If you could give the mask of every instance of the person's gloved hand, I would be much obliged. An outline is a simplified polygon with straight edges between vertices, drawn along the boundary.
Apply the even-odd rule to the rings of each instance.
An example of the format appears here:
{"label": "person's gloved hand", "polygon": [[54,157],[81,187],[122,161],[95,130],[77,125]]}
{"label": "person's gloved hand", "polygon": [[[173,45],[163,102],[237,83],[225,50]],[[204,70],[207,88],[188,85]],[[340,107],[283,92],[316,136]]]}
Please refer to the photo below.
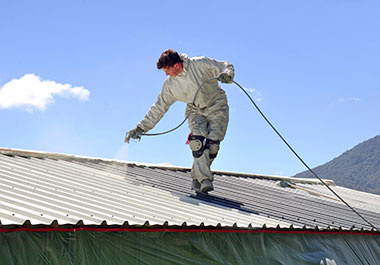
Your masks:
{"label": "person's gloved hand", "polygon": [[227,73],[225,72],[221,72],[217,78],[218,80],[219,81],[223,83],[232,83],[232,81],[233,81],[231,76]]}
{"label": "person's gloved hand", "polygon": [[142,135],[144,131],[139,127],[137,126],[136,128],[127,132],[125,138],[125,142],[128,143],[131,138],[134,139],[139,139],[139,140],[141,139],[141,135]]}

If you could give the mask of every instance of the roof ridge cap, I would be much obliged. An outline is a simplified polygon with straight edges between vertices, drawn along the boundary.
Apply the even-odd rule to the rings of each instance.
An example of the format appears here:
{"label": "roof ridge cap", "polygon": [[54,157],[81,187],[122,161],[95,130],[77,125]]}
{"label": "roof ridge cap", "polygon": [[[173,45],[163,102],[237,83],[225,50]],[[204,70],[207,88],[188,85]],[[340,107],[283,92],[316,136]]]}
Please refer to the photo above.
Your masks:
{"label": "roof ridge cap", "polygon": [[[108,163],[112,163],[131,164],[138,166],[143,166],[150,167],[163,168],[171,170],[192,170],[188,167],[177,166],[164,164],[157,164],[141,162],[136,162],[126,161],[114,159],[75,155],[59,153],[30,150],[21,149],[5,148],[0,147],[0,154],[27,156],[39,158],[44,158],[57,159],[68,160],[91,161],[100,161]],[[315,179],[303,178],[298,178],[282,176],[270,175],[254,174],[250,173],[236,172],[217,170],[212,170],[213,173],[221,175],[227,175],[248,178],[273,180],[274,181],[278,180],[279,181],[284,180],[289,181],[293,183],[314,184],[322,184],[319,180]],[[329,179],[323,179],[326,184],[330,185],[335,186],[334,181]]]}

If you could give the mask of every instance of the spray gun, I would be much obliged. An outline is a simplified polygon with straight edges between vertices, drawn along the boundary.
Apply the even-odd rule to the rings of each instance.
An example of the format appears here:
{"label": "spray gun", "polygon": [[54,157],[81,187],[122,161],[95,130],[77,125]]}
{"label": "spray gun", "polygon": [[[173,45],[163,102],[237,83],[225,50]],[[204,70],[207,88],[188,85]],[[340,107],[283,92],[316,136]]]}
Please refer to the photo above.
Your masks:
{"label": "spray gun", "polygon": [[131,130],[128,132],[127,132],[125,137],[124,142],[129,144],[131,138],[133,139],[137,139],[139,142],[141,138],[141,135],[144,135],[144,131],[139,127],[137,126],[135,129]]}

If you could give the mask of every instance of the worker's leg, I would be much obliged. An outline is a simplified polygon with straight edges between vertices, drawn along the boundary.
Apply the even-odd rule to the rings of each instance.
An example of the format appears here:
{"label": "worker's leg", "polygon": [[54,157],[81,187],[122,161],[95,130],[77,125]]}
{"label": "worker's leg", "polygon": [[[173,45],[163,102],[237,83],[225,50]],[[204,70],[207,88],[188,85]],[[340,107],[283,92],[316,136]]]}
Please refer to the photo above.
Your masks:
{"label": "worker's leg", "polygon": [[219,146],[220,142],[224,139],[226,132],[228,124],[229,118],[229,109],[228,104],[219,104],[221,105],[216,105],[210,108],[208,113],[207,120],[208,118],[207,127],[208,133],[206,143],[207,150],[208,148],[210,152],[210,158],[213,159],[216,157],[219,150]]}
{"label": "worker's leg", "polygon": [[207,129],[208,133],[207,139],[219,141],[223,140],[225,136],[228,124],[229,118],[229,108],[226,97],[224,94],[223,96],[216,101],[214,105],[208,108],[207,118],[208,120],[208,125]]}
{"label": "worker's leg", "polygon": [[208,134],[207,121],[205,110],[203,111],[195,109],[192,109],[188,119],[189,127],[191,131],[192,135],[189,140],[189,144],[193,154],[193,159],[194,159],[192,168],[191,175],[193,179],[192,188],[196,191],[200,191],[201,183],[205,180],[213,181],[213,175],[210,170],[209,150],[205,148],[206,142],[206,138]]}
{"label": "worker's leg", "polygon": [[[223,140],[226,133],[229,117],[229,111],[228,104],[222,101],[210,108],[209,109],[207,117],[208,121],[207,124],[209,132],[206,141],[206,145],[204,155],[205,161],[204,162],[208,169],[211,174],[210,167],[217,155],[220,147],[220,142]],[[212,178],[209,178],[210,181],[203,181],[200,190],[203,192],[209,190],[213,190]]]}
{"label": "worker's leg", "polygon": [[[192,148],[193,152],[194,160],[191,173],[193,180],[193,189],[197,190],[199,187],[202,192],[213,190],[212,182],[214,178],[210,168],[211,164],[216,156],[219,149],[219,144],[224,138],[226,132],[228,121],[228,105],[224,102],[218,102],[220,103],[202,112],[195,111],[189,115],[189,126],[192,132],[193,142],[190,141],[194,148]],[[202,147],[200,147],[200,141],[202,141]],[[201,185],[200,188],[195,179]]]}

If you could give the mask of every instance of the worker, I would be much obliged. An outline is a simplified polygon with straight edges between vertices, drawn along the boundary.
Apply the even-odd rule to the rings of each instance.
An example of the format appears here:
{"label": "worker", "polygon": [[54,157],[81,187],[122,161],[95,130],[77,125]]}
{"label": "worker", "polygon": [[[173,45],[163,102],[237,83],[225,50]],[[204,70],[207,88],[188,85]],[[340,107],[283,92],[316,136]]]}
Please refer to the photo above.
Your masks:
{"label": "worker", "polygon": [[186,54],[179,54],[171,48],[162,53],[157,62],[157,68],[163,70],[168,77],[166,79],[156,101],[151,107],[143,119],[136,128],[127,132],[126,139],[139,139],[145,133],[152,129],[160,120],[174,102],[179,101],[187,103],[186,114],[191,132],[188,138],[189,145],[192,151],[194,160],[191,171],[192,183],[192,190],[199,192],[206,193],[213,190],[213,182],[214,178],[212,173],[210,167],[219,150],[220,142],[224,139],[229,119],[229,108],[225,91],[219,85],[217,79],[223,83],[232,83],[234,76],[234,69],[233,65],[225,61],[219,61],[202,56],[189,58]]}

